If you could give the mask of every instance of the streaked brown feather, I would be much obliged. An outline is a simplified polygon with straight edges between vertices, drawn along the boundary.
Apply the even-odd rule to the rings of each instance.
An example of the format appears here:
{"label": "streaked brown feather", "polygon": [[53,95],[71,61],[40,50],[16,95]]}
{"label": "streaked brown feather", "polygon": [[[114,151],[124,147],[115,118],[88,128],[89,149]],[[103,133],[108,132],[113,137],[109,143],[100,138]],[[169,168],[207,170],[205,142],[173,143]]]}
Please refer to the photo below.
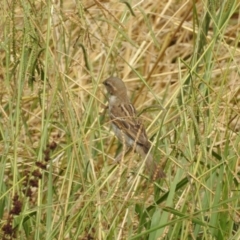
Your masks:
{"label": "streaked brown feather", "polygon": [[[136,143],[144,147],[144,152],[147,153],[150,147],[150,143],[149,143],[145,129],[141,122],[136,116],[136,112],[134,107],[130,104],[126,103],[124,103],[117,105],[111,109],[110,117],[112,121],[112,123],[116,125],[118,128],[122,130],[124,134],[125,134],[130,138],[136,141]],[[127,111],[127,116],[126,114]]]}

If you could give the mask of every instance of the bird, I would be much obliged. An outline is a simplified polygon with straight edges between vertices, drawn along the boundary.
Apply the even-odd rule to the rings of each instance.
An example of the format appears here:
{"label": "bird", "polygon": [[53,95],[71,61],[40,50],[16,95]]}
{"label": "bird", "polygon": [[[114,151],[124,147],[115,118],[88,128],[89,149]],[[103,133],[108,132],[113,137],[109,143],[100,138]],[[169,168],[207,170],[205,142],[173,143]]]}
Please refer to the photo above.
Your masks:
{"label": "bird", "polygon": [[166,175],[160,166],[155,162],[151,153],[150,152],[151,144],[148,139],[145,128],[141,121],[137,116],[136,111],[134,106],[131,102],[127,94],[127,89],[124,83],[120,78],[116,77],[110,77],[103,81],[103,85],[105,86],[109,96],[108,101],[108,109],[112,127],[113,131],[118,139],[122,144],[126,144],[127,150],[122,154],[125,154],[129,149],[133,149],[136,152],[141,155],[142,158],[146,158],[145,167],[147,171],[150,175],[150,178],[154,180],[161,179],[166,177]]}

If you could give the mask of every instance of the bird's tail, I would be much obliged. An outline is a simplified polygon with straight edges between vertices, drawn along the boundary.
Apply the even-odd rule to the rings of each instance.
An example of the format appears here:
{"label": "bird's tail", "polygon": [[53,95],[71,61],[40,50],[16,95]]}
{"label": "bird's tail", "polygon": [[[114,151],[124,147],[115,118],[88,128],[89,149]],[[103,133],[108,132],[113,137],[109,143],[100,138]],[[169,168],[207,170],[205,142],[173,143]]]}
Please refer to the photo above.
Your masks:
{"label": "bird's tail", "polygon": [[163,170],[161,165],[160,165],[155,162],[151,153],[147,153],[147,155],[140,146],[138,149],[137,147],[137,152],[141,154],[140,155],[144,158],[147,158],[145,163],[145,167],[148,173],[149,173],[152,180],[156,180],[161,179],[166,177],[166,175]]}
{"label": "bird's tail", "polygon": [[150,175],[152,180],[156,180],[161,179],[166,177],[166,175],[163,170],[162,167],[155,162],[151,154],[148,154],[146,161],[146,168]]}

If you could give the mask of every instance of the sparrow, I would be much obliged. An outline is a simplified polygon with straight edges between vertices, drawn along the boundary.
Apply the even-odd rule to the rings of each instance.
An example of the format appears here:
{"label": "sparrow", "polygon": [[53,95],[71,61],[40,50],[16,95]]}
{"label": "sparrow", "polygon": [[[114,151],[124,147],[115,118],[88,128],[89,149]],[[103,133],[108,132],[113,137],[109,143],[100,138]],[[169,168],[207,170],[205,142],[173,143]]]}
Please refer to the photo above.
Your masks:
{"label": "sparrow", "polygon": [[162,169],[157,164],[154,160],[152,155],[150,152],[151,145],[148,139],[145,128],[136,114],[136,111],[133,105],[130,101],[127,94],[127,89],[124,83],[120,78],[114,77],[110,77],[103,82],[109,95],[108,104],[108,108],[112,127],[115,134],[119,141],[127,146],[127,151],[132,148],[136,152],[142,156],[142,158],[146,158],[145,168],[149,172],[151,179],[155,180],[158,179],[163,178],[166,176]]}

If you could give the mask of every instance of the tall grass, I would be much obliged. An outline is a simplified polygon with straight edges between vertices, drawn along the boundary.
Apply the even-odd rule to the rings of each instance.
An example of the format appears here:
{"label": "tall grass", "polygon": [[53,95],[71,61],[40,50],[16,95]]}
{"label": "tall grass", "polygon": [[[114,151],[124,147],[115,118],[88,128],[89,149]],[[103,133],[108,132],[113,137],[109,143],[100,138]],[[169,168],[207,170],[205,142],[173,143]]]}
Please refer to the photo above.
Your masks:
{"label": "tall grass", "polygon": [[[59,1],[55,3],[48,1],[3,1],[1,6],[0,99],[0,217],[1,239],[175,239],[240,239],[239,218],[240,214],[239,173],[239,107],[239,2],[235,0],[221,1],[126,1],[119,2],[97,1]],[[152,182],[144,171],[144,160],[132,152],[119,164],[114,163],[114,158],[124,147],[117,140],[111,130],[106,110],[107,100],[101,82],[111,75],[122,77],[128,88],[130,97],[147,129],[156,161],[164,167],[167,178],[158,182]]]}

